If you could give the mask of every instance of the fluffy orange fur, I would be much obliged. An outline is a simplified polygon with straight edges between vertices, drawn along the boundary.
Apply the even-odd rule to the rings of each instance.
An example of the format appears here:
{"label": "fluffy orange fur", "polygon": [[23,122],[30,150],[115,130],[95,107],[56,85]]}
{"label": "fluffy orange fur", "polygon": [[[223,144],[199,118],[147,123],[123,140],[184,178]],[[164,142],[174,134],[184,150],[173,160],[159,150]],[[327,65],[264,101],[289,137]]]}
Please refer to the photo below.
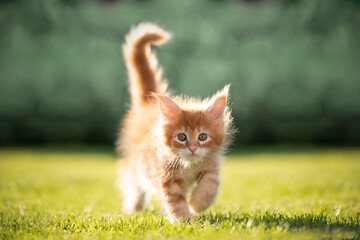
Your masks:
{"label": "fluffy orange fur", "polygon": [[[171,221],[192,219],[192,214],[207,209],[215,199],[219,183],[219,165],[225,150],[229,143],[232,130],[231,124],[232,120],[227,104],[229,86],[215,94],[212,98],[203,100],[184,97],[170,97],[166,90],[167,86],[166,82],[162,77],[162,71],[158,66],[156,56],[151,52],[150,44],[160,45],[166,42],[172,35],[152,23],[142,23],[131,29],[126,38],[126,42],[123,47],[123,51],[129,77],[130,84],[131,106],[123,121],[117,144],[117,151],[122,154],[125,160],[125,164],[120,174],[122,191],[124,199],[123,208],[126,213],[133,213],[142,209],[145,194],[155,194],[160,197],[167,214]],[[186,199],[188,189],[193,189],[190,199]]]}

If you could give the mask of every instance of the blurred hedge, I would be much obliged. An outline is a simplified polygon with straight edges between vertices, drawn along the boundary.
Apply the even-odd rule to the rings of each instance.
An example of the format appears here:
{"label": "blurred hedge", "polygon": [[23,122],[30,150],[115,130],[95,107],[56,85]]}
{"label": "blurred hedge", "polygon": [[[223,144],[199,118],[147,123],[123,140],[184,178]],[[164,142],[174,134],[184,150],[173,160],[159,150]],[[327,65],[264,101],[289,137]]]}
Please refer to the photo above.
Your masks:
{"label": "blurred hedge", "polygon": [[83,142],[112,143],[115,139],[119,121],[128,103],[126,72],[121,53],[121,45],[125,35],[132,25],[144,20],[154,21],[174,34],[174,40],[157,50],[159,60],[174,92],[203,97],[211,95],[227,83],[232,83],[231,94],[232,107],[238,129],[237,143],[271,143],[286,142],[360,144],[360,6],[359,1],[342,0],[252,1],[221,0],[115,1],[40,0],[26,1],[0,1],[0,4],[0,103],[0,144],[13,144],[55,142]]}

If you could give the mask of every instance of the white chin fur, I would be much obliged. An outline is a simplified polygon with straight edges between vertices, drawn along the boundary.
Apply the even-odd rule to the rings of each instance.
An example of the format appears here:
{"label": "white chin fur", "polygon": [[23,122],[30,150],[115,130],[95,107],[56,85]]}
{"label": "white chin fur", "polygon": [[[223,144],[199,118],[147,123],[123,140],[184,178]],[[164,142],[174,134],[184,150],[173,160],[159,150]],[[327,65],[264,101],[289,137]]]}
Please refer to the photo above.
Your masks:
{"label": "white chin fur", "polygon": [[191,150],[186,149],[183,149],[179,151],[179,152],[183,159],[190,163],[194,163],[202,161],[206,154],[206,150],[202,149],[198,149],[193,155],[190,151]]}

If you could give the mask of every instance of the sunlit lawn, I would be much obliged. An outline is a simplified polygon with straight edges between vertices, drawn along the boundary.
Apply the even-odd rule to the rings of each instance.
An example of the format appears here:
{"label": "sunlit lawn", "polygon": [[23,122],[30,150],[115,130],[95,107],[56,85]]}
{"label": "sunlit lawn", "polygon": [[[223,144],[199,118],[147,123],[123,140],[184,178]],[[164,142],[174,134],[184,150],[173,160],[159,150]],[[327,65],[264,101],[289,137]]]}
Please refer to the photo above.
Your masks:
{"label": "sunlit lawn", "polygon": [[0,149],[0,239],[27,238],[47,239],[51,238],[126,239],[138,238],[157,239],[174,238],[195,239],[280,239],[358,239],[360,235],[360,149],[329,149],[288,150],[251,149],[230,155],[222,166],[220,191],[216,203],[204,213],[195,217],[194,221],[172,225],[161,214],[158,202],[153,200],[147,205],[145,213],[135,216],[124,216],[121,212],[121,200],[115,186],[117,161],[111,151],[87,148],[79,150],[47,149]]}

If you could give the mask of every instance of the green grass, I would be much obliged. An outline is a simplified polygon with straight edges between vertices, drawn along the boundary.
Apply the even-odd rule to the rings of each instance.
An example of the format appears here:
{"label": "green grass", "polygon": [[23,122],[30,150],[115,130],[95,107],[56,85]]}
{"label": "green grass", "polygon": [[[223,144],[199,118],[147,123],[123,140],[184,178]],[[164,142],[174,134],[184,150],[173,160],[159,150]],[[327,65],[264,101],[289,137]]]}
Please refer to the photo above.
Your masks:
{"label": "green grass", "polygon": [[155,239],[273,239],[359,239],[360,232],[360,149],[311,149],[287,151],[283,149],[270,151],[246,150],[229,156],[222,166],[220,191],[217,200],[213,206],[190,222],[171,224],[162,216],[158,201],[153,200],[147,205],[145,213],[134,216],[126,216],[121,213],[121,200],[115,187],[116,165],[115,156],[103,149],[99,151],[90,149],[59,151],[61,149],[0,149],[0,239],[66,239],[134,239],[138,238]]}

